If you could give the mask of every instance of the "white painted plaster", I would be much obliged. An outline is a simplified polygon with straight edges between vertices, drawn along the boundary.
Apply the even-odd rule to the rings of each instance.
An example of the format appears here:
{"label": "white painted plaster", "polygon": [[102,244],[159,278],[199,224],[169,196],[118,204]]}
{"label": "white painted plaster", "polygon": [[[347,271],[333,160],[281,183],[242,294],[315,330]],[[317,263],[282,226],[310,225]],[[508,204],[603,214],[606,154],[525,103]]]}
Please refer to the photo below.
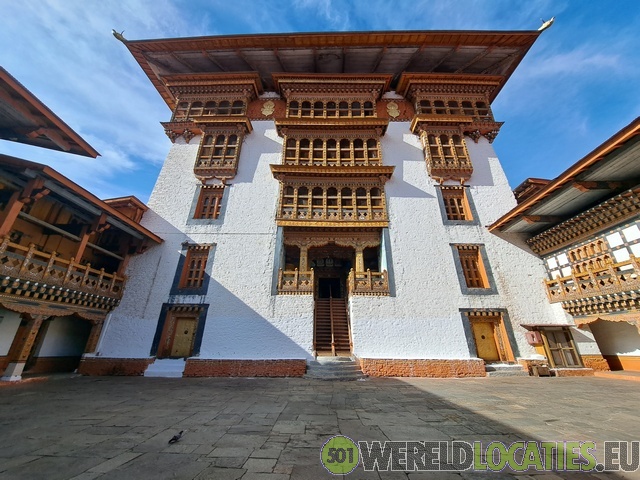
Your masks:
{"label": "white painted plaster", "polygon": [[0,356],[6,356],[8,353],[11,346],[20,323],[20,317],[19,313],[0,308]]}
{"label": "white painted plaster", "polygon": [[[390,221],[388,265],[393,271],[395,297],[352,297],[349,304],[355,355],[368,358],[470,358],[468,331],[459,309],[477,308],[506,310],[516,343],[513,347],[519,357],[535,356],[535,349],[527,344],[521,324],[565,324],[568,320],[559,304],[549,305],[542,280],[546,274],[542,260],[488,232],[485,227],[517,204],[491,145],[483,137],[477,145],[468,139],[469,152],[475,169],[468,188],[480,220],[474,225],[444,225],[436,193],[436,184],[428,175],[419,139],[409,132],[409,122],[391,122],[382,140],[383,162],[397,168],[385,187]],[[211,278],[206,296],[173,296],[172,302],[210,304],[199,358],[244,359],[308,358],[312,352],[313,330],[313,296],[271,296],[277,246],[275,216],[280,186],[270,173],[269,164],[281,164],[282,139],[278,137],[272,121],[253,121],[254,132],[244,137],[237,174],[226,191],[219,220],[201,221],[190,219],[199,181],[192,174],[200,137],[195,137],[188,145],[180,138],[171,148],[149,202],[150,210],[144,216],[142,224],[162,237],[166,242],[131,260],[127,273],[129,280],[120,306],[113,312],[100,344],[99,355],[110,357],[149,357],[162,305],[168,301],[183,242],[216,244],[210,257]],[[484,245],[497,290],[494,295],[462,295],[450,244],[473,243]]]}
{"label": "white painted plaster", "polygon": [[37,357],[81,356],[84,351],[91,327],[90,322],[68,317],[54,317],[45,328],[44,324],[43,326],[46,330],[42,344],[35,353]]}
{"label": "white painted plaster", "polygon": [[589,324],[603,355],[634,356],[640,355],[640,335],[636,326],[625,322],[618,322],[597,320],[599,321]]}

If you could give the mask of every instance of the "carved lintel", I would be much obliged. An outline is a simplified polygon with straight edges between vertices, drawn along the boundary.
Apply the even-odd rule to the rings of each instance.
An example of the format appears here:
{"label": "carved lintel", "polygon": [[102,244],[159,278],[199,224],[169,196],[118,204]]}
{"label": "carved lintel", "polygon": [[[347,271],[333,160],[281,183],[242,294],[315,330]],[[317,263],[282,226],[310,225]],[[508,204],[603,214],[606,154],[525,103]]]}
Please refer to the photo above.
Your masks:
{"label": "carved lintel", "polygon": [[478,142],[482,135],[478,129],[475,130],[471,132],[467,132],[466,135],[470,137],[474,142],[474,143],[478,143]]}
{"label": "carved lintel", "polygon": [[188,144],[195,135],[191,130],[187,129],[185,129],[182,133],[182,135],[186,143]]}
{"label": "carved lintel", "polygon": [[490,144],[493,143],[499,132],[498,130],[492,130],[492,131],[485,133],[484,136],[489,142]]}

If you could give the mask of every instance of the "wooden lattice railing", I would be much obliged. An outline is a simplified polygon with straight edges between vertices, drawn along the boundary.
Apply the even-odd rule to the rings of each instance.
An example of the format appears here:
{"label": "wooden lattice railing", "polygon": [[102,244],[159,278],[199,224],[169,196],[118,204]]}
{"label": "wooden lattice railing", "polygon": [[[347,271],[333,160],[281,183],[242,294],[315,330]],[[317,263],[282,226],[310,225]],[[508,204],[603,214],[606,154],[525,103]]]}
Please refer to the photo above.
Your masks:
{"label": "wooden lattice railing", "polygon": [[279,294],[313,294],[314,282],[314,273],[312,268],[310,271],[286,270],[279,269],[278,282],[277,288]]}
{"label": "wooden lattice railing", "polygon": [[618,293],[640,289],[640,268],[637,257],[632,256],[629,260],[617,263],[611,263],[604,268],[590,269],[567,276],[545,281],[548,296],[551,303],[574,300],[596,296]]}
{"label": "wooden lattice railing", "polygon": [[125,282],[125,278],[114,274],[106,273],[104,269],[97,270],[91,268],[90,264],[84,265],[76,263],[73,257],[67,260],[57,256],[56,252],[46,253],[38,250],[35,245],[31,244],[27,247],[10,242],[10,236],[3,236],[0,245],[0,275],[55,286],[62,287],[72,290],[118,299],[122,297]]}
{"label": "wooden lattice railing", "polygon": [[379,272],[373,272],[369,270],[365,272],[357,272],[352,269],[349,273],[348,282],[349,295],[365,295],[384,296],[389,295],[389,289],[388,274],[386,270]]}

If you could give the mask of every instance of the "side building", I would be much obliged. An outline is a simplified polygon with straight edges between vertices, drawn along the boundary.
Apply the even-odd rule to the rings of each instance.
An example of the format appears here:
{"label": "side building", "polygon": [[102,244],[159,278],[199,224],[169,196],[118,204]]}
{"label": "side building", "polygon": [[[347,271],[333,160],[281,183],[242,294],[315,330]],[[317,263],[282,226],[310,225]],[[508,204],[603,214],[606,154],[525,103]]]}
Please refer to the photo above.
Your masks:
{"label": "side building", "polygon": [[[83,355],[95,352],[106,316],[120,302],[126,283],[124,272],[130,257],[161,241],[159,237],[138,224],[147,207],[134,197],[129,197],[102,201],[46,165],[0,154],[0,369],[2,380],[19,381],[24,373],[72,371],[78,368]],[[98,153],[4,69],[0,68],[0,139],[96,158]]]}
{"label": "side building", "polygon": [[[516,203],[491,144],[502,126],[493,116],[491,104],[540,32],[425,32],[421,31],[233,36],[123,41],[173,113],[163,127],[173,143],[151,196],[142,224],[166,240],[129,264],[130,283],[119,307],[112,312],[98,353],[87,372],[104,373],[118,365],[122,372],[184,376],[232,375],[263,376],[304,375],[307,361],[316,356],[354,356],[366,374],[384,376],[482,376],[498,367],[525,374],[522,366],[545,360],[527,340],[525,324],[563,325],[577,361],[562,366],[585,374],[579,351],[570,335],[572,325],[559,305],[549,305],[540,278],[544,270],[540,260],[494,235],[485,228]],[[598,351],[593,340],[583,339],[587,352]]]}
{"label": "side building", "polygon": [[[493,224],[490,229],[499,236],[523,245],[544,260],[546,269],[545,284],[549,301],[563,307],[579,328],[574,337],[594,337],[606,362],[598,355],[582,355],[584,363],[595,369],[640,371],[640,304],[638,295],[640,291],[640,156],[640,117],[636,119],[553,180],[529,179],[515,189],[519,204]],[[561,363],[567,354],[558,343],[558,336],[562,342],[562,333],[545,325],[532,324],[527,327],[538,336],[545,347],[555,351],[550,362]]]}

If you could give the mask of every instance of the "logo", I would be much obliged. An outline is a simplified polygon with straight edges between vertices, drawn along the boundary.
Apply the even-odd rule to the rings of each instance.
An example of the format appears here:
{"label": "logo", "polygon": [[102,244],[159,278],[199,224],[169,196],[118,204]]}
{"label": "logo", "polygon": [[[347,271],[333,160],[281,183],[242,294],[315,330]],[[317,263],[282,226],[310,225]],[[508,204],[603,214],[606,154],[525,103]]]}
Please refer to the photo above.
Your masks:
{"label": "logo", "polygon": [[334,436],[327,441],[323,446],[321,450],[321,463],[329,472],[335,475],[342,475],[351,473],[357,466],[360,460],[360,452],[356,443],[348,437],[342,436]]}
{"label": "logo", "polygon": [[333,436],[321,448],[321,463],[331,474],[344,475],[353,472],[360,463],[364,471],[454,471],[499,472],[505,470],[516,472],[558,472],[565,471],[588,472],[618,471],[631,472],[640,470],[640,442],[604,441],[604,462],[597,462],[595,442],[550,442],[520,441],[507,444],[496,441],[487,443],[458,441],[418,441],[356,442],[345,436]]}

